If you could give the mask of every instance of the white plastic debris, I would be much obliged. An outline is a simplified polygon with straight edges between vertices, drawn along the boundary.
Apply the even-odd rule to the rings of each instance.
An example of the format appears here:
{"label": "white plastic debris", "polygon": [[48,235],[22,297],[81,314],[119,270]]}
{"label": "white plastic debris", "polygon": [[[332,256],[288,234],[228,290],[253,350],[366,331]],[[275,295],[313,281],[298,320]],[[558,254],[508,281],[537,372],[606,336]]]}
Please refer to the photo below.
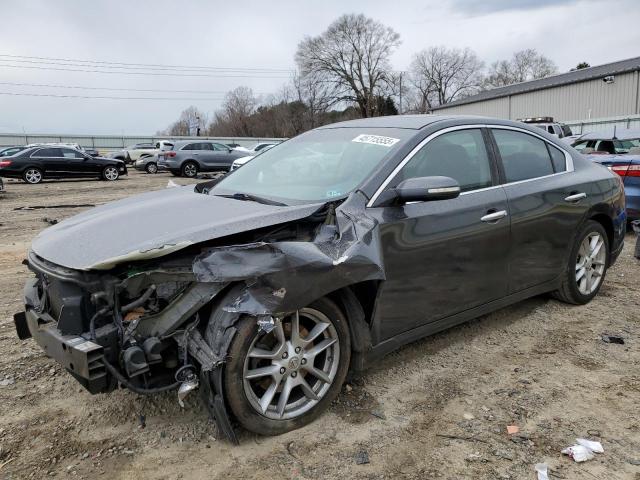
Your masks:
{"label": "white plastic debris", "polygon": [[604,453],[604,450],[600,442],[587,440],[586,439],[578,438],[576,440],[578,444],[583,446],[587,448],[596,453]]}
{"label": "white plastic debris", "polygon": [[169,180],[166,188],[172,188],[179,187],[180,185],[176,183],[172,180]]}
{"label": "white plastic debris", "polygon": [[566,454],[576,462],[583,462],[591,459],[594,457],[594,453],[603,453],[604,450],[600,442],[583,439],[576,439],[577,444],[566,448],[561,451],[561,453]]}
{"label": "white plastic debris", "polygon": [[535,464],[535,470],[537,473],[537,480],[549,480],[548,473],[548,465],[545,463],[537,463],[539,464]]}

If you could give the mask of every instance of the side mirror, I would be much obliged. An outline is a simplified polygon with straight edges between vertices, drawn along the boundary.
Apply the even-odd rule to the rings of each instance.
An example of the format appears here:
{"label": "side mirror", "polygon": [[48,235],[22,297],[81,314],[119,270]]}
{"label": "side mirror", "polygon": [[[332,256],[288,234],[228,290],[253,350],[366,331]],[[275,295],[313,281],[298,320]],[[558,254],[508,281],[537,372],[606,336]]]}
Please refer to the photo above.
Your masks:
{"label": "side mirror", "polygon": [[380,206],[404,204],[411,202],[419,202],[450,199],[458,197],[461,191],[459,184],[455,179],[449,177],[439,176],[431,176],[429,177],[420,177],[407,179],[400,183],[396,188],[385,191],[380,197],[377,203]]}

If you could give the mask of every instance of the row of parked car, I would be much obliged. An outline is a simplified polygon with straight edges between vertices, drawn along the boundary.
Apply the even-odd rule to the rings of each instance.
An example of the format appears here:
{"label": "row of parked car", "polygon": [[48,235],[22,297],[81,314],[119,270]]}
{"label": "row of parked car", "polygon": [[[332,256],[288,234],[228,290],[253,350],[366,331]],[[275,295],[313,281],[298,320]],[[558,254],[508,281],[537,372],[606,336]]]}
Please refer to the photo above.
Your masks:
{"label": "row of parked car", "polygon": [[94,177],[109,181],[117,180],[121,175],[127,175],[127,163],[132,163],[136,169],[156,174],[159,170],[168,171],[177,176],[194,177],[200,172],[231,171],[234,161],[246,162],[262,151],[272,147],[274,143],[259,143],[251,149],[204,140],[188,140],[173,142],[164,140],[153,144],[137,144],[102,158],[97,150],[83,148],[80,144],[62,143],[50,143],[0,148],[0,191],[3,190],[2,177],[19,178],[30,184],[40,183],[44,178]]}
{"label": "row of parked car", "polygon": [[138,170],[152,174],[161,171],[168,171],[177,176],[194,177],[200,172],[221,171],[230,171],[235,160],[245,158],[250,159],[265,149],[270,148],[276,144],[272,142],[260,142],[250,149],[243,147],[238,144],[225,144],[208,140],[189,140],[175,141],[164,140],[154,143],[144,143],[136,144],[119,151],[111,153],[108,157],[122,160],[133,165]]}

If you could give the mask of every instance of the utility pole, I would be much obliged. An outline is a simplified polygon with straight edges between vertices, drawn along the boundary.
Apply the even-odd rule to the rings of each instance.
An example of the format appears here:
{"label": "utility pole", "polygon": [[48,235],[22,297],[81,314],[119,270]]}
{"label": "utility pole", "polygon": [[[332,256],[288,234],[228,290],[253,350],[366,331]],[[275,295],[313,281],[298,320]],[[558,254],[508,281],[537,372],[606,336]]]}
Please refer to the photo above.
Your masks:
{"label": "utility pole", "polygon": [[402,114],[402,80],[403,72],[401,71],[399,75],[399,114]]}

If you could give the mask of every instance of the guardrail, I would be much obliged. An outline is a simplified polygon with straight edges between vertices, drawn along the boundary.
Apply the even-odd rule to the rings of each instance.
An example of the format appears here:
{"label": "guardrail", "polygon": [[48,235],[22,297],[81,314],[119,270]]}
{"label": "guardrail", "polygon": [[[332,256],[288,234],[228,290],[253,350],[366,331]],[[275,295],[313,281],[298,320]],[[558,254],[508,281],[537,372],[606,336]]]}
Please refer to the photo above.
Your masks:
{"label": "guardrail", "polygon": [[235,143],[245,147],[250,147],[259,142],[267,142],[272,141],[277,142],[285,140],[284,138],[260,137],[241,137],[179,136],[172,137],[166,136],[129,136],[56,134],[0,133],[0,146],[17,146],[35,143],[77,143],[83,147],[106,151],[118,150],[137,143],[154,143],[160,140],[209,140],[226,144]]}
{"label": "guardrail", "polygon": [[640,115],[628,115],[624,116],[579,120],[566,121],[562,122],[569,126],[574,134],[581,134],[591,132],[613,131],[614,126],[617,130],[626,129],[640,129]]}

